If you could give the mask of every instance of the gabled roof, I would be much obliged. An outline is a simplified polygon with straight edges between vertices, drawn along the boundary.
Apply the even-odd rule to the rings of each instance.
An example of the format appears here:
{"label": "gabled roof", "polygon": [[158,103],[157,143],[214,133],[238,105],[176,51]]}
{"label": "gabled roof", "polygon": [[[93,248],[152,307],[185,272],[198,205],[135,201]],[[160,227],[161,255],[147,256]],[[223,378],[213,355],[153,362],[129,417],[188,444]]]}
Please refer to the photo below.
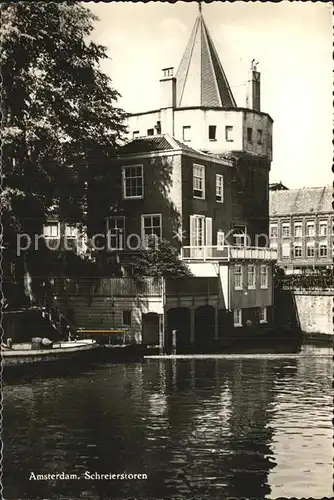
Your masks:
{"label": "gabled roof", "polygon": [[290,188],[286,187],[281,181],[278,183],[273,183],[269,184],[269,190],[273,191],[282,190],[287,190]]}
{"label": "gabled roof", "polygon": [[325,213],[329,213],[333,212],[332,204],[333,198],[333,189],[330,185],[323,187],[318,187],[294,189],[286,190],[270,191],[269,196],[269,212],[271,217],[287,215],[285,216],[295,215]]}
{"label": "gabled roof", "polygon": [[196,154],[205,154],[200,151],[190,147],[181,141],[176,139],[172,137],[167,134],[162,135],[148,136],[138,137],[132,140],[123,146],[119,150],[119,155],[128,154],[158,152],[167,151],[180,150]]}
{"label": "gabled roof", "polygon": [[227,158],[220,158],[218,155],[210,154],[204,152],[193,148],[185,144],[181,141],[167,134],[162,135],[146,136],[136,138],[119,148],[118,153],[118,157],[122,157],[124,155],[129,155],[133,156],[154,153],[158,153],[175,151],[191,155],[205,157],[209,160],[226,164],[230,163]]}
{"label": "gabled roof", "polygon": [[149,152],[158,151],[158,152],[171,150],[173,148],[167,138],[167,136],[162,136],[151,136],[139,137],[132,140],[123,146],[119,150],[119,154],[145,153]]}
{"label": "gabled roof", "polygon": [[211,37],[202,15],[201,8],[199,14],[196,20],[189,40],[176,74],[176,107],[200,106],[207,107],[215,106],[225,108],[237,107],[224,71]]}

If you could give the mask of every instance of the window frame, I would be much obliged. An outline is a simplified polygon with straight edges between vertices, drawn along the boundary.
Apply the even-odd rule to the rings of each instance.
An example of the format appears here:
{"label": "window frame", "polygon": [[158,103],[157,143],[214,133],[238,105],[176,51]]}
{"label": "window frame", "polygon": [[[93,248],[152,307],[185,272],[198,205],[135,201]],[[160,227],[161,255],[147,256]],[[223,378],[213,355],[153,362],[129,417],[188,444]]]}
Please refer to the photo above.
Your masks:
{"label": "window frame", "polygon": [[[283,242],[281,245],[281,251],[282,259],[290,259],[291,257],[291,246],[290,242]],[[285,255],[283,251],[283,248],[288,248],[288,255]]]}
{"label": "window frame", "polygon": [[[141,217],[141,226],[142,246],[144,248],[148,248],[148,240],[146,243],[146,236],[150,237],[155,236],[159,242],[162,238],[162,214],[160,213],[148,213],[146,214],[142,214]],[[146,235],[145,232],[144,220],[149,217],[153,218],[155,217],[159,217],[160,224],[159,229],[160,227],[160,236],[158,236],[153,233],[149,234],[151,235]],[[158,227],[152,225],[151,228]]]}
{"label": "window frame", "polygon": [[[269,228],[269,238],[276,239],[278,238],[278,224],[276,223],[270,223]],[[272,229],[276,229],[276,233],[274,236],[272,233]]]}
{"label": "window frame", "polygon": [[[303,234],[303,226],[302,222],[298,221],[296,222],[294,222],[294,238],[302,238]],[[300,228],[300,234],[301,235],[297,234],[297,229],[299,230]]]}
{"label": "window frame", "polygon": [[225,128],[225,142],[234,142],[234,139],[232,138],[230,138],[230,134],[232,135],[234,127],[230,125],[226,125]]}
{"label": "window frame", "polygon": [[[314,241],[313,243],[310,243],[310,242],[306,244],[306,258],[314,258],[315,256],[315,245]],[[309,249],[313,249],[313,252],[310,256],[309,252]]]}
{"label": "window frame", "polygon": [[[303,254],[303,251],[302,244],[295,244],[294,247],[294,254],[293,252],[294,259],[298,259],[302,258]],[[296,250],[297,248],[300,249],[300,255],[296,255]]]}
{"label": "window frame", "polygon": [[[264,264],[261,264],[260,267],[260,288],[263,289],[268,289],[269,285],[269,269],[268,265]],[[263,276],[265,276],[265,281],[263,284],[263,279],[262,281]],[[266,272],[264,274],[262,271],[264,268]]]}
{"label": "window frame", "polygon": [[[222,250],[226,246],[225,243],[225,232],[221,230],[218,230],[217,233],[217,250]],[[223,241],[223,245],[220,244],[220,240],[222,239]]]}
{"label": "window frame", "polygon": [[243,326],[242,321],[242,309],[234,309],[233,312],[233,321],[234,327],[241,327]]}
{"label": "window frame", "polygon": [[[249,264],[247,268],[247,287],[249,290],[253,290],[256,289],[256,266],[253,264]],[[253,269],[253,274],[252,272],[253,280],[251,285],[250,283],[250,270]]]}
{"label": "window frame", "polygon": [[[306,237],[315,237],[315,221],[306,221]],[[314,229],[313,230],[312,235],[309,231],[310,228]]]}
{"label": "window frame", "polygon": [[[217,141],[217,126],[215,125],[209,125],[208,128],[208,135],[209,141]],[[213,134],[210,133],[214,132],[213,133]]]}
{"label": "window frame", "polygon": [[[234,267],[234,290],[243,290],[243,268],[242,264],[235,264]],[[237,286],[237,283],[236,276],[240,277],[240,282]],[[240,268],[240,275],[239,272],[237,274],[237,268]]]}
{"label": "window frame", "polygon": [[[124,245],[125,233],[125,216],[121,215],[111,215],[106,218],[106,230],[107,238],[109,232],[115,231],[115,233],[112,237],[116,238],[116,242],[117,246],[115,247],[111,247],[112,250],[123,250],[123,245],[119,245],[120,241],[120,235],[123,234],[123,243]],[[122,226],[121,228],[115,227],[110,228],[110,221],[111,219],[115,221],[122,221]],[[108,244],[111,239],[111,236],[109,241],[108,239]]]}
{"label": "window frame", "polygon": [[[219,203],[224,203],[224,178],[223,174],[216,174],[216,202]],[[219,180],[221,181],[221,185],[219,185]],[[221,190],[220,195],[219,194],[219,189]],[[219,195],[221,199],[218,199]]]}
{"label": "window frame", "polygon": [[257,144],[259,145],[263,145],[263,129],[257,129]]}
{"label": "window frame", "polygon": [[[328,244],[324,242],[320,242],[319,245],[319,258],[324,258],[328,257]],[[325,254],[324,252],[323,254],[322,250],[324,247],[326,250]]]}
{"label": "window frame", "polygon": [[[264,306],[259,308],[259,322],[260,324],[264,324],[268,322],[267,311],[267,306]],[[263,313],[263,319],[261,319],[261,313]]]}
{"label": "window frame", "polygon": [[[43,225],[43,237],[46,239],[59,239],[60,237],[60,222],[49,222]],[[51,234],[47,234],[46,229],[51,227],[55,228],[56,226],[57,230],[57,234],[55,235]],[[52,231],[51,232],[52,234]]]}
{"label": "window frame", "polygon": [[[144,171],[143,164],[136,164],[132,165],[123,165],[122,168],[122,195],[124,200],[139,199],[143,199],[144,197]],[[139,195],[127,195],[126,192],[126,180],[129,179],[139,179],[140,177],[142,181],[141,194]],[[127,178],[125,174],[126,170],[132,168],[140,168],[141,170],[141,176],[132,176]]]}
{"label": "window frame", "polygon": [[[193,178],[193,198],[200,199],[205,199],[205,166],[203,165],[198,164],[194,163],[193,166],[193,170],[192,174]],[[197,180],[199,179],[202,183],[202,194],[201,196],[195,195],[195,191],[200,191],[199,189],[195,189],[195,179]],[[202,178],[198,176],[195,176],[195,170],[199,168],[202,173]]]}
{"label": "window frame", "polygon": [[[281,225],[281,233],[282,239],[289,238],[291,238],[291,223],[289,222],[282,222]],[[284,233],[286,229],[288,229],[287,233],[289,234],[284,234]]]}
{"label": "window frame", "polygon": [[[323,237],[328,236],[328,220],[319,220],[318,229],[318,235]],[[321,232],[321,228],[325,228],[325,233],[323,233]]]}
{"label": "window frame", "polygon": [[253,142],[253,128],[251,127],[247,127],[246,129],[247,143],[252,144]]}
{"label": "window frame", "polygon": [[[189,125],[182,127],[182,134],[183,142],[191,142],[190,132],[191,130],[191,126]],[[186,137],[188,132],[189,135],[188,136],[189,138]],[[187,133],[184,132],[188,131],[187,132]]]}
{"label": "window frame", "polygon": [[[131,327],[132,325],[132,310],[127,309],[123,309],[125,310],[122,310],[122,326]],[[126,322],[124,317],[124,313],[125,313],[130,315],[129,322]]]}

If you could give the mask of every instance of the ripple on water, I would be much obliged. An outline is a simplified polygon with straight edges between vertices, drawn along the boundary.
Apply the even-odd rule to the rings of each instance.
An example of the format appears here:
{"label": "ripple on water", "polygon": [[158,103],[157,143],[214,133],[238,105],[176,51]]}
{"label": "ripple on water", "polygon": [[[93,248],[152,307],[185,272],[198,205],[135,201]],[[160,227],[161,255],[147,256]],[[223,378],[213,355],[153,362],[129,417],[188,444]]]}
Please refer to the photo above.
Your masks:
{"label": "ripple on water", "polygon": [[[225,357],[218,359],[150,361],[142,364],[112,365],[65,379],[54,379],[32,382],[27,386],[18,384],[4,387],[4,443],[5,447],[4,472],[5,498],[49,498],[61,495],[76,498],[158,498],[175,497],[186,500],[190,497],[253,497],[257,498],[306,497],[323,498],[332,494],[332,364],[327,358],[307,354],[302,357]],[[33,484],[25,479],[31,470],[57,472],[79,470],[111,472],[126,471],[148,473],[148,481],[133,482],[129,481],[69,484],[65,492],[60,483]]]}

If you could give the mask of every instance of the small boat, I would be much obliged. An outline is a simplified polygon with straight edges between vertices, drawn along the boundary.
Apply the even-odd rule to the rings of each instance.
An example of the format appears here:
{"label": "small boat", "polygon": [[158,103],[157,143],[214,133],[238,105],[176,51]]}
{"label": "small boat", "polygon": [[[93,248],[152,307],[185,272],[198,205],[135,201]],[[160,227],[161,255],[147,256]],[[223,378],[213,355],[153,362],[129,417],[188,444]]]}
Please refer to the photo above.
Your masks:
{"label": "small boat", "polygon": [[78,340],[56,341],[52,342],[47,339],[39,339],[40,341],[36,343],[36,339],[32,339],[32,342],[22,343],[12,343],[7,340],[7,344],[1,344],[1,352],[3,363],[4,375],[16,374],[28,371],[36,372],[40,374],[47,374],[48,369],[52,370],[56,367],[62,367],[66,366],[71,369],[90,359],[92,352],[99,347],[96,341],[90,339],[77,341]]}

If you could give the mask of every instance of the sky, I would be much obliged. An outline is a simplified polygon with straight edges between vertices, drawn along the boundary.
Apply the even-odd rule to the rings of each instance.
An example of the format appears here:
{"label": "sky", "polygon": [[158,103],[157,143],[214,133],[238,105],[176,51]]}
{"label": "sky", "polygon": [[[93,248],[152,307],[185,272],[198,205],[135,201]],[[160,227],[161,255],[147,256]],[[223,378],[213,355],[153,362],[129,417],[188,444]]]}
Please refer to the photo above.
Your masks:
{"label": "sky", "polygon": [[[258,69],[261,73],[261,110],[270,114],[274,121],[273,136],[273,159],[270,176],[271,183],[281,181],[291,189],[306,186],[320,186],[332,183],[332,43],[331,4],[324,2],[246,2],[221,2],[203,3],[202,11],[238,106],[245,107],[246,87],[250,62],[254,57],[259,62]],[[178,1],[174,4],[153,1],[146,3],[138,2],[85,3],[99,19],[95,24],[93,40],[107,47],[108,57],[100,66],[112,79],[114,86],[122,96],[118,104],[129,113],[159,108],[159,81],[162,68],[173,66],[177,69],[194,23],[198,13],[198,2],[188,2]]]}

